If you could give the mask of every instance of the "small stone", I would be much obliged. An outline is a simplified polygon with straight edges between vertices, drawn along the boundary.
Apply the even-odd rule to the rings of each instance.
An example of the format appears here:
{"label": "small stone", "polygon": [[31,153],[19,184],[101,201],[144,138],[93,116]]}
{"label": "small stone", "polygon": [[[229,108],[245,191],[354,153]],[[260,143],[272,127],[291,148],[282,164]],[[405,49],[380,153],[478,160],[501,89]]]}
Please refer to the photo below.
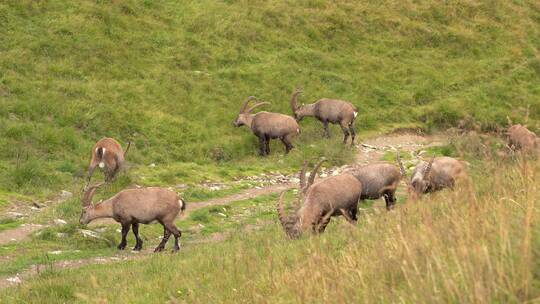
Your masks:
{"label": "small stone", "polygon": [[85,237],[100,238],[101,238],[96,232],[89,230],[83,229],[79,229],[80,233]]}
{"label": "small stone", "polygon": [[48,254],[57,255],[59,255],[63,252],[60,250],[56,250],[58,251],[52,251],[48,252]]}
{"label": "small stone", "polygon": [[22,283],[22,280],[19,278],[18,273],[16,276],[7,278],[6,280],[11,283],[16,284],[18,284]]}
{"label": "small stone", "polygon": [[149,167],[153,167],[151,168],[156,167],[156,164],[155,163],[151,163],[149,166]]}
{"label": "small stone", "polygon": [[6,212],[6,214],[13,218],[20,218],[25,216],[24,214],[17,212]]}
{"label": "small stone", "polygon": [[62,190],[60,194],[60,198],[64,200],[72,197],[74,195],[70,192],[65,190]]}
{"label": "small stone", "polygon": [[55,219],[54,222],[56,225],[65,225],[68,223],[64,220],[62,219]]}

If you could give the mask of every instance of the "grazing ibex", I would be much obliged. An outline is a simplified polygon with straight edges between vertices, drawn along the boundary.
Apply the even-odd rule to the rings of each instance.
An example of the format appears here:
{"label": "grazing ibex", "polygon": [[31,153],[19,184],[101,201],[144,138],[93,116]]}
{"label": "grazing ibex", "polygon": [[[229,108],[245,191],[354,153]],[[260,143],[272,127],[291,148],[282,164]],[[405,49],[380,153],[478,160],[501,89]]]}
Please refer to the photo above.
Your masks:
{"label": "grazing ibex", "polygon": [[250,96],[244,103],[234,123],[234,126],[239,127],[245,125],[251,129],[255,136],[259,137],[260,149],[260,155],[264,156],[270,154],[270,147],[269,149],[270,140],[279,138],[285,146],[286,153],[293,149],[292,138],[300,133],[300,127],[293,117],[278,113],[273,113],[264,111],[253,114],[250,113],[257,107],[266,104],[270,104],[267,102],[259,102],[248,109],[248,103],[252,100],[256,100],[256,97]]}
{"label": "grazing ibex", "polygon": [[322,233],[325,229],[330,220],[331,216],[343,215],[350,223],[355,223],[357,219],[358,203],[362,190],[362,185],[352,174],[342,174],[329,177],[315,183],[314,180],[322,161],[316,165],[314,170],[312,171],[306,184],[305,178],[306,162],[300,173],[299,200],[303,200],[302,206],[296,205],[297,210],[295,215],[289,216],[285,216],[284,203],[284,191],[280,196],[277,210],[279,219],[287,235],[291,238],[299,238],[303,232]]}
{"label": "grazing ibex", "polygon": [[[425,193],[434,192],[446,188],[452,188],[458,180],[466,179],[467,175],[464,163],[456,159],[444,156],[442,157],[433,157],[429,162],[421,161],[415,168],[413,172],[409,186],[415,196]],[[406,171],[405,170],[400,160],[399,161],[402,172]]]}
{"label": "grazing ibex", "polygon": [[96,143],[92,151],[92,156],[88,171],[87,182],[89,183],[95,169],[98,166],[104,173],[106,182],[111,181],[115,176],[124,163],[126,155],[132,142],[129,142],[125,152],[123,150],[120,144],[114,138],[103,138]]}
{"label": "grazing ibex", "polygon": [[380,163],[369,164],[352,170],[349,173],[356,177],[360,182],[362,186],[362,192],[360,200],[365,200],[367,199],[372,200],[384,197],[387,210],[390,210],[394,205],[396,200],[395,197],[395,193],[401,177],[399,168],[392,164],[380,162]]}
{"label": "grazing ibex", "polygon": [[323,98],[312,104],[304,104],[300,106],[297,104],[298,95],[302,93],[301,89],[296,89],[292,96],[291,103],[291,107],[296,120],[299,121],[303,119],[303,117],[312,116],[322,122],[324,127],[324,134],[326,137],[330,137],[328,126],[329,123],[341,125],[344,135],[343,143],[346,144],[350,132],[351,138],[351,145],[354,145],[356,134],[354,123],[358,112],[357,108],[349,102],[335,99],[329,99]]}
{"label": "grazing ibex", "polygon": [[160,244],[155,248],[154,252],[158,252],[163,250],[171,234],[175,237],[174,251],[179,251],[179,239],[181,235],[181,231],[177,228],[174,222],[180,212],[184,211],[186,207],[185,201],[178,196],[175,192],[164,188],[153,187],[124,190],[110,198],[94,205],[92,199],[97,188],[103,184],[103,183],[89,187],[85,192],[82,201],[83,210],[80,219],[80,224],[87,224],[92,221],[99,218],[112,218],[121,224],[122,228],[122,239],[117,249],[124,250],[127,244],[126,238],[131,226],[136,239],[136,244],[133,250],[141,250],[143,242],[138,233],[139,223],[146,224],[157,220],[164,228],[164,235]]}
{"label": "grazing ibex", "polygon": [[540,151],[540,138],[534,133],[527,129],[527,127],[520,124],[516,124],[511,126],[507,131],[506,135],[507,134],[510,147],[515,150],[519,150],[525,153],[530,153],[536,151]]}

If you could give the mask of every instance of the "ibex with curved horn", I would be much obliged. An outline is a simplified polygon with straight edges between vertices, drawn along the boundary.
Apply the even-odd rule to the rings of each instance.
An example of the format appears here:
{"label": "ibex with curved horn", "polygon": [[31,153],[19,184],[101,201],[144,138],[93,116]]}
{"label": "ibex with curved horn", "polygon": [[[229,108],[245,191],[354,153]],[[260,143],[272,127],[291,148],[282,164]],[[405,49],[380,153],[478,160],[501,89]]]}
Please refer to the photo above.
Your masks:
{"label": "ibex with curved horn", "polygon": [[297,100],[302,91],[301,89],[296,89],[291,98],[291,106],[294,116],[297,121],[301,121],[305,117],[309,116],[314,117],[323,123],[324,129],[324,136],[329,138],[330,136],[328,125],[330,123],[340,125],[344,134],[343,144],[347,143],[347,139],[351,134],[351,145],[354,145],[354,141],[356,136],[356,132],[354,124],[356,118],[358,114],[358,110],[352,103],[341,100],[323,98],[312,104],[304,104],[299,107]]}
{"label": "ibex with curved horn", "polygon": [[306,162],[300,174],[299,196],[295,215],[287,216],[284,209],[284,192],[280,195],[277,211],[280,222],[290,238],[299,238],[303,232],[322,233],[325,229],[330,220],[330,216],[337,216],[342,215],[351,223],[355,223],[357,219],[358,203],[362,190],[362,185],[353,175],[344,173],[339,175],[329,177],[317,182],[314,182],[317,172],[324,160],[321,160],[315,167],[311,173],[307,182],[305,181]]}
{"label": "ibex with curved horn", "polygon": [[248,109],[248,105],[251,100],[256,100],[256,97],[250,96],[244,103],[234,123],[234,126],[239,127],[245,125],[251,129],[254,135],[259,138],[260,148],[260,155],[264,156],[270,154],[270,149],[269,145],[271,139],[280,139],[285,146],[286,154],[294,147],[292,143],[292,138],[300,133],[300,127],[293,117],[278,113],[273,113],[264,111],[253,114],[250,113],[257,107],[266,104],[270,104],[267,102],[259,102]]}
{"label": "ibex with curved horn", "polygon": [[125,152],[119,143],[114,138],[102,138],[93,146],[91,162],[88,169],[87,182],[89,183],[96,167],[99,167],[104,173],[106,182],[112,181],[123,165],[125,160],[125,157],[130,147],[131,143],[129,141]]}
{"label": "ibex with curved horn", "polygon": [[157,220],[164,228],[164,235],[160,244],[156,247],[154,252],[158,252],[163,250],[171,234],[175,237],[174,251],[179,251],[179,239],[181,235],[181,231],[177,228],[174,222],[180,212],[184,211],[186,207],[185,201],[178,196],[175,192],[164,188],[154,187],[131,189],[124,190],[110,198],[94,205],[92,199],[96,191],[103,183],[92,186],[85,190],[82,201],[82,213],[80,219],[80,224],[87,224],[96,219],[101,218],[112,218],[121,224],[122,228],[122,240],[118,247],[121,250],[125,249],[127,243],[126,238],[131,226],[136,239],[136,244],[133,250],[141,250],[143,242],[138,233],[139,223],[147,224]]}
{"label": "ibex with curved horn", "polygon": [[[442,157],[434,157],[428,162],[422,161],[418,164],[416,166],[413,172],[410,183],[407,184],[415,195],[420,195],[425,193],[434,192],[446,188],[453,188],[456,182],[467,177],[464,163],[454,158],[444,156]],[[404,173],[404,167],[399,158],[398,159],[403,175]]]}

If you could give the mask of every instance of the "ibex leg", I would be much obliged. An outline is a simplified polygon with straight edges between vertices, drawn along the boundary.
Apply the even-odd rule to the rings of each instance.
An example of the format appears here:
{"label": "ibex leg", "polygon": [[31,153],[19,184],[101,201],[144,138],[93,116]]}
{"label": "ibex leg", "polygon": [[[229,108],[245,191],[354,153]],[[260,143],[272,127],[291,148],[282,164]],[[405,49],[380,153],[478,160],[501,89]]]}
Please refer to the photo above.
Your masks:
{"label": "ibex leg", "polygon": [[351,146],[354,146],[355,136],[356,138],[356,132],[354,124],[354,122],[350,124],[349,128],[351,135]]}
{"label": "ibex leg", "polygon": [[127,244],[127,242],[126,238],[128,233],[130,229],[130,224],[122,224],[122,232],[121,230],[122,236],[121,243],[119,244],[117,248],[120,250],[124,250]]}
{"label": "ibex leg", "polygon": [[133,250],[138,251],[142,249],[143,242],[141,238],[139,236],[139,225],[138,223],[134,223],[133,225],[132,223],[132,230],[134,235],[136,239],[136,244]]}
{"label": "ibex leg", "polygon": [[285,146],[286,150],[286,154],[290,152],[294,147],[292,144],[290,139],[288,135],[280,139]]}
{"label": "ibex leg", "polygon": [[162,225],[164,226],[164,235],[162,240],[159,245],[155,248],[154,252],[159,252],[163,251],[164,248],[171,234],[171,233],[166,227],[163,223]]}
{"label": "ibex leg", "polygon": [[329,124],[328,121],[323,121],[324,132],[323,137],[329,138],[331,137],[330,134],[328,124]]}
{"label": "ibex leg", "polygon": [[342,123],[343,124],[340,124],[341,127],[344,134],[344,136],[343,143],[346,144],[347,142],[348,136],[349,138],[349,133],[348,129],[349,129],[347,125]]}

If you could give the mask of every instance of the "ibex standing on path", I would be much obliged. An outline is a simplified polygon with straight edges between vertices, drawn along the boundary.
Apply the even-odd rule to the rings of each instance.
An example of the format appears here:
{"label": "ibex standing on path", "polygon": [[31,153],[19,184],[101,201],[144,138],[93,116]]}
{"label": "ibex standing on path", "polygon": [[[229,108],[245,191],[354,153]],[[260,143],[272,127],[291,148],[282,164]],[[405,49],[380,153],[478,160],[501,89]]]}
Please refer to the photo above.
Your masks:
{"label": "ibex standing on path", "polygon": [[349,102],[341,100],[323,98],[312,104],[304,104],[300,106],[297,104],[298,95],[302,93],[301,89],[296,89],[292,96],[291,105],[292,110],[297,121],[301,121],[303,117],[310,116],[314,117],[323,123],[325,137],[330,137],[328,126],[329,123],[341,125],[344,135],[343,143],[346,144],[350,133],[351,136],[351,145],[354,145],[354,141],[356,136],[356,132],[354,124],[356,118],[358,114],[357,108]]}
{"label": "ibex standing on path", "polygon": [[257,98],[250,96],[244,103],[234,123],[234,126],[239,127],[245,125],[251,129],[255,136],[259,137],[260,149],[260,155],[264,156],[270,154],[270,139],[275,139],[279,138],[285,146],[286,150],[286,154],[294,147],[292,143],[292,138],[300,133],[300,127],[293,117],[278,113],[265,112],[265,111],[252,114],[250,113],[257,107],[266,104],[270,104],[267,102],[259,102],[248,109],[247,107],[249,102]]}
{"label": "ibex standing on path", "polygon": [[299,238],[303,232],[322,233],[325,229],[330,220],[330,216],[337,216],[342,215],[351,223],[356,223],[358,207],[358,202],[362,192],[362,185],[353,175],[344,173],[339,175],[329,177],[315,183],[314,180],[318,170],[324,160],[316,165],[309,177],[307,184],[305,180],[306,162],[300,173],[300,177],[299,194],[303,201],[301,206],[297,205],[297,209],[296,214],[289,216],[285,216],[284,204],[283,200],[285,191],[281,194],[277,210],[280,222],[290,238]]}
{"label": "ibex standing on path", "polygon": [[122,228],[122,240],[118,247],[121,250],[125,249],[127,243],[126,238],[131,226],[136,239],[136,244],[133,250],[141,250],[143,242],[138,233],[139,223],[147,224],[153,221],[158,221],[164,228],[164,235],[160,244],[155,248],[155,252],[162,251],[172,233],[175,238],[174,252],[179,250],[179,240],[181,233],[174,222],[180,212],[184,211],[186,207],[185,202],[173,191],[163,188],[153,187],[123,190],[111,198],[93,205],[92,200],[96,190],[104,183],[92,186],[86,189],[82,201],[83,210],[80,219],[80,224],[87,224],[92,221],[99,218],[112,218],[121,224]]}
{"label": "ibex standing on path", "polygon": [[92,151],[92,158],[88,169],[87,182],[89,183],[96,167],[99,167],[104,173],[106,182],[112,181],[124,163],[125,159],[125,156],[130,148],[131,142],[129,142],[125,152],[123,150],[120,144],[114,138],[103,138],[96,143]]}

